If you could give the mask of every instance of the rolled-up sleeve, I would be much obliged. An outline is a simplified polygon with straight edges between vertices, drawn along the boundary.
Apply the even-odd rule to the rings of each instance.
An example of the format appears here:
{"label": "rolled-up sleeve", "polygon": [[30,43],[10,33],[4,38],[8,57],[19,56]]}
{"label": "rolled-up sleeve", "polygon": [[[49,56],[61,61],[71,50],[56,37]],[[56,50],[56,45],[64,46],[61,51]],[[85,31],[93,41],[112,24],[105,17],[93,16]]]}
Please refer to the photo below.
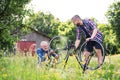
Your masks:
{"label": "rolled-up sleeve", "polygon": [[39,48],[37,51],[37,55],[42,59],[44,57],[43,53]]}
{"label": "rolled-up sleeve", "polygon": [[76,39],[80,40],[81,38],[81,33],[82,35],[81,30],[79,27],[76,29]]}

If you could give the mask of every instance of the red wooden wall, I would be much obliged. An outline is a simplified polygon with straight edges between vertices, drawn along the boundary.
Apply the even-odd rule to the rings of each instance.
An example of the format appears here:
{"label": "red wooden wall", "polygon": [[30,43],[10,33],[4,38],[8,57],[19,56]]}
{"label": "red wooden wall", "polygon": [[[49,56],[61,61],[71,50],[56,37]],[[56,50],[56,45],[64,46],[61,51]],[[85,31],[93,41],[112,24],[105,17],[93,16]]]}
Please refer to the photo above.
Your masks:
{"label": "red wooden wall", "polygon": [[[17,42],[17,50],[21,52],[24,52],[24,53],[30,52],[30,48],[31,48],[31,46],[34,44],[36,45],[36,42],[35,41],[19,41]],[[35,48],[34,49],[35,49]],[[34,50],[35,51],[35,50]]]}

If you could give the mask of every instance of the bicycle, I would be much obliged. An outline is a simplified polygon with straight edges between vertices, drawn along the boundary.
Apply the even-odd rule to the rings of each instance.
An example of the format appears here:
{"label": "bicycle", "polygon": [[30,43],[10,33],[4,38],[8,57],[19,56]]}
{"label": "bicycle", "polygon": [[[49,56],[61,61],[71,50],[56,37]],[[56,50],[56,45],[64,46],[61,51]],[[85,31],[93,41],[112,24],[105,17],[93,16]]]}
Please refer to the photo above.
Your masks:
{"label": "bicycle", "polygon": [[69,57],[69,56],[74,55],[77,61],[83,70],[83,74],[87,69],[94,70],[95,70],[101,67],[104,61],[105,57],[105,53],[104,48],[101,43],[99,43],[100,42],[94,40],[90,40],[90,41],[94,41],[96,42],[100,45],[102,54],[102,60],[101,64],[98,65],[97,59],[98,59],[96,56],[95,51],[90,52],[90,54],[88,58],[87,57],[87,61],[84,61],[85,57],[84,56],[84,51],[87,43],[88,43],[87,41],[83,42],[81,46],[80,47],[79,51],[75,51],[74,49],[74,45],[73,41],[66,38],[67,37],[60,36],[56,36],[52,38],[49,45],[51,49],[52,47],[53,51],[54,49],[55,51],[59,56],[59,61],[61,62],[65,60],[64,68],[66,67]]}

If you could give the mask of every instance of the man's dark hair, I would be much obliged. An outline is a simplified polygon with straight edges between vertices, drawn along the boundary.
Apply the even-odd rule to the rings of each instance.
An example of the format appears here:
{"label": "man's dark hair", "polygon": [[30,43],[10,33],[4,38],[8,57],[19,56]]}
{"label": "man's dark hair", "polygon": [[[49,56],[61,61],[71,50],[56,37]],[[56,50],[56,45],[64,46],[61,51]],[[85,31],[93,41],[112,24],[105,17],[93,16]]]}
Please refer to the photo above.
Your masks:
{"label": "man's dark hair", "polygon": [[74,15],[71,20],[81,20],[81,19],[79,15]]}

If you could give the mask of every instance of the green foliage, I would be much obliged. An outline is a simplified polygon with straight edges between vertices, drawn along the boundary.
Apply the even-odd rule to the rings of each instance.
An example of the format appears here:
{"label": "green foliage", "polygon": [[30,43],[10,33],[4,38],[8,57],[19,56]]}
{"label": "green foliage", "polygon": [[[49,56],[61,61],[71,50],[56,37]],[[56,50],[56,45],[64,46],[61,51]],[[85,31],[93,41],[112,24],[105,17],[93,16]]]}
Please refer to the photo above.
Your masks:
{"label": "green foliage", "polygon": [[[115,2],[111,5],[110,6],[106,14],[107,17],[110,24],[111,24],[112,28],[114,31],[116,35],[117,40],[119,43],[120,44],[120,31],[119,32],[120,28],[120,1],[117,1]],[[120,46],[120,45],[119,45],[118,44],[119,49],[118,49],[120,53]]]}
{"label": "green foliage", "polygon": [[1,0],[0,3],[0,49],[6,48],[10,48],[13,43],[17,38],[20,33],[21,35],[20,31],[21,32],[23,27],[26,27],[21,23],[23,23],[23,19],[26,15],[27,13],[28,15],[28,10],[25,9],[25,5],[29,3],[31,0]]}
{"label": "green foliage", "polygon": [[75,27],[72,23],[71,21],[66,21],[68,22],[61,23],[61,24],[58,28],[59,35],[63,35],[67,37],[72,40],[75,40],[75,33],[76,35],[75,31],[76,33],[76,28]]}
{"label": "green foliage", "polygon": [[58,34],[58,30],[57,29],[60,24],[60,21],[56,19],[55,19],[53,15],[49,13],[37,12],[39,13],[31,15],[26,23],[30,26],[28,27],[31,27],[37,30],[38,31],[42,32],[46,34],[48,34],[48,36],[53,37],[53,36]]}
{"label": "green foliage", "polygon": [[103,37],[104,40],[102,41],[105,43],[103,43],[105,50],[106,48],[107,53],[112,54],[118,53],[118,46],[117,45],[118,43],[116,39],[116,35],[111,26],[106,24],[98,24],[98,27],[103,34],[104,39]]}

